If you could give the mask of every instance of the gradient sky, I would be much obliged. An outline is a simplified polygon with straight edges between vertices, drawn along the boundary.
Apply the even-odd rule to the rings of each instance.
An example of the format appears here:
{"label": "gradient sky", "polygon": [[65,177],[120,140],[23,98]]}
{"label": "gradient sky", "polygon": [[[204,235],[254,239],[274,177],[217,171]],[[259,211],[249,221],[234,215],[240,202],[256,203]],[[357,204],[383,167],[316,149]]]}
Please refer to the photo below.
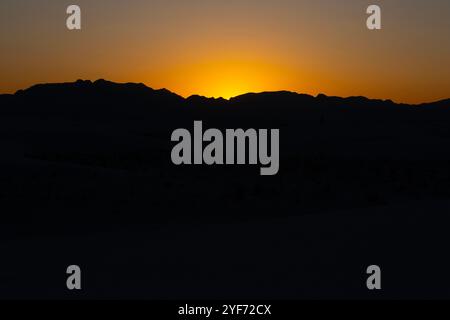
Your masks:
{"label": "gradient sky", "polygon": [[[392,99],[399,102],[416,103],[450,98],[450,1],[446,0],[341,0],[114,0],[0,0],[0,93],[9,93],[36,83],[73,81],[80,78],[93,80],[101,78],[119,82],[142,82],[153,88],[165,88],[184,96],[195,94],[230,97],[247,92],[286,90],[312,94],[322,93],[341,96],[364,95],[373,98]],[[383,31],[369,31],[366,27],[366,8],[370,3],[382,6]],[[81,31],[68,31],[65,25],[66,9],[69,4],[80,4],[83,19]]]}

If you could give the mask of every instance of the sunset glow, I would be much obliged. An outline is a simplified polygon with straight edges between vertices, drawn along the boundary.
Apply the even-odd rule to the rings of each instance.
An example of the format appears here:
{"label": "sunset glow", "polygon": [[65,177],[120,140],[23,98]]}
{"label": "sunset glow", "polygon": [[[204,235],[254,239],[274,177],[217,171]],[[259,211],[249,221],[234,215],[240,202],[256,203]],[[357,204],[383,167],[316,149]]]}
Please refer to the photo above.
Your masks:
{"label": "sunset glow", "polygon": [[0,31],[2,56],[0,60],[0,93],[9,93],[41,82],[66,82],[81,79],[95,80],[101,78],[119,82],[142,82],[153,88],[165,88],[185,97],[195,94],[227,98],[248,92],[286,90],[315,95],[321,93],[340,96],[364,95],[371,98],[392,99],[399,102],[417,103],[448,98],[450,91],[450,53],[450,21],[445,14],[436,14],[436,10],[450,11],[449,1],[437,1],[439,5],[428,7],[426,2],[413,0],[379,1],[384,13],[382,31],[369,31],[365,26],[367,1],[352,0],[341,2],[326,0],[281,1],[265,0],[227,1],[185,0],[119,1],[115,0],[77,1],[83,11],[83,30],[69,32],[64,25],[66,3],[53,0],[37,3],[24,0],[5,0],[0,3]]}

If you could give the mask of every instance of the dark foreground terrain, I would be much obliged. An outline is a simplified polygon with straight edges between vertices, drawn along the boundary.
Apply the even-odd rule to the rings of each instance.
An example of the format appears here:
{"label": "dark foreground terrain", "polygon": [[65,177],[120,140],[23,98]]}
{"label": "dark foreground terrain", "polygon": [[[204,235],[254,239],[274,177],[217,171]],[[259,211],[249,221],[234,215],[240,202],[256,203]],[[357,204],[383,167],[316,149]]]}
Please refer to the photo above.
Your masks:
{"label": "dark foreground terrain", "polygon": [[[450,195],[450,100],[415,106],[359,97],[347,98],[302,95],[288,92],[250,94],[227,100],[198,97],[182,98],[166,90],[153,90],[140,84],[116,84],[101,80],[36,86],[13,95],[0,95],[0,179],[1,227],[0,296],[38,298],[72,297],[93,298],[356,298],[379,297],[450,298],[449,217]],[[259,175],[259,166],[174,166],[171,161],[171,133],[178,128],[192,129],[194,120],[202,120],[205,128],[280,128],[280,170],[277,176],[265,177]],[[76,294],[65,291],[65,268],[70,264],[78,264],[83,268],[84,290]],[[367,292],[365,268],[372,264],[380,265],[383,272],[383,292]]]}

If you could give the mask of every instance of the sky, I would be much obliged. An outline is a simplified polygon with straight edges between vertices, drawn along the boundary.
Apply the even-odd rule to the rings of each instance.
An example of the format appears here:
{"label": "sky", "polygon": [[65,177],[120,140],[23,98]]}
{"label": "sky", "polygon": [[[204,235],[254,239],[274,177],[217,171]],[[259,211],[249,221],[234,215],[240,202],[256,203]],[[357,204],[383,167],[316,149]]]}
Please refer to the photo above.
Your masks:
{"label": "sky", "polygon": [[[102,78],[118,82],[141,82],[155,89],[166,88],[185,97],[194,94],[227,98],[248,92],[287,90],[315,95],[321,93],[338,96],[364,96],[410,103],[418,103],[450,98],[450,1],[444,0],[255,0],[0,0],[0,93],[11,93],[37,83],[50,82],[66,82],[84,79],[94,80]],[[82,12],[82,31],[69,31],[66,27],[66,8],[71,4],[80,5]],[[382,30],[371,31],[366,28],[366,8],[371,4],[378,4],[382,10]]]}

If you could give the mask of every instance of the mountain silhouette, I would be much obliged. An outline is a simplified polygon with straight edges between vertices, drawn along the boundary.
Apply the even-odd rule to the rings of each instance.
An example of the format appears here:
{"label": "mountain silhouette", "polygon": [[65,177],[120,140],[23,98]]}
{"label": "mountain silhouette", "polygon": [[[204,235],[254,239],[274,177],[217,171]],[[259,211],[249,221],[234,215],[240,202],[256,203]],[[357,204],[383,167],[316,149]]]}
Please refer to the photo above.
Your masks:
{"label": "mountain silhouette", "polygon": [[[447,146],[450,142],[450,99],[419,105],[397,104],[389,100],[375,100],[362,97],[331,97],[321,94],[316,97],[287,91],[244,94],[227,100],[193,96],[185,99],[165,89],[157,90],[135,83],[118,84],[104,80],[90,81],[79,80],[73,83],[39,84],[11,95],[0,95],[0,110],[3,150],[0,191],[4,204],[17,214],[8,215],[5,220],[63,223],[70,212],[77,212],[80,222],[102,223],[106,221],[118,223],[186,218],[186,207],[195,208],[196,215],[213,219],[219,217],[236,218],[280,215],[279,206],[289,208],[288,213],[305,214],[349,207],[366,207],[405,200],[413,193],[420,198],[450,197],[450,153]],[[205,127],[222,129],[233,128],[279,128],[281,133],[280,170],[278,176],[261,178],[255,166],[195,167],[174,166],[170,159],[172,145],[171,134],[177,128],[191,129],[195,120],[202,120]],[[143,214],[136,208],[152,207],[155,213]],[[211,211],[216,202],[223,205]]]}
{"label": "mountain silhouette", "polygon": [[[194,96],[183,98],[167,90],[154,90],[142,84],[119,84],[103,80],[93,82],[80,80],[73,83],[40,84],[13,94],[0,96],[0,233],[2,254],[0,297],[74,297],[64,286],[64,272],[70,262],[80,264],[87,275],[82,297],[197,298],[275,298],[448,297],[450,262],[448,258],[450,191],[450,100],[414,105],[357,97],[314,96],[285,91],[244,94],[227,100]],[[175,129],[185,128],[191,131],[195,120],[202,120],[204,129],[280,128],[280,170],[276,176],[259,176],[259,166],[175,166],[171,160],[171,134]],[[367,265],[379,264],[384,272],[382,293],[369,292],[365,286]],[[31,260],[34,272],[29,272]]]}
{"label": "mountain silhouette", "polygon": [[[47,96],[68,98],[80,95],[84,98],[98,97],[102,96],[106,98],[117,97],[131,97],[143,99],[158,99],[162,102],[172,102],[185,100],[197,104],[205,104],[217,102],[225,104],[242,103],[256,103],[267,104],[271,102],[278,103],[311,103],[321,104],[326,103],[330,104],[363,105],[405,106],[408,104],[397,104],[390,100],[370,99],[362,96],[345,98],[339,97],[330,97],[320,93],[316,98],[310,95],[286,91],[254,93],[249,93],[230,98],[229,101],[222,98],[209,98],[198,95],[193,95],[185,99],[180,96],[165,89],[154,90],[142,83],[116,83],[102,79],[93,82],[89,80],[77,80],[76,82],[43,84],[38,84],[24,90],[18,90],[14,95],[32,98],[38,98]],[[417,106],[448,106],[450,99],[428,103],[423,103]],[[11,98],[13,95],[9,94],[1,94],[0,98],[5,99]]]}

